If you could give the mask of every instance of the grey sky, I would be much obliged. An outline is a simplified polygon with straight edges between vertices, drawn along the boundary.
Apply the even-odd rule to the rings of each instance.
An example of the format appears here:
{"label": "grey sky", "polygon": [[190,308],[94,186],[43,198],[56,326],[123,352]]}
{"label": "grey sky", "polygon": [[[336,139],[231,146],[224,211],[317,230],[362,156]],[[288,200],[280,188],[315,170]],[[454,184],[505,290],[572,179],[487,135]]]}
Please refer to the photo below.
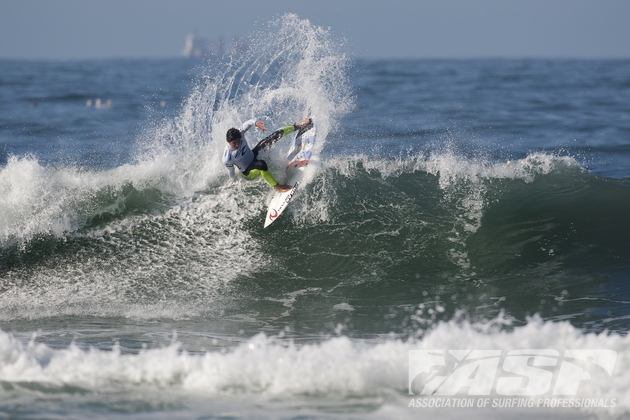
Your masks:
{"label": "grey sky", "polygon": [[180,55],[186,35],[195,30],[200,35],[213,40],[223,37],[228,45],[235,36],[250,34],[253,29],[286,12],[293,12],[319,26],[330,28],[336,38],[347,40],[346,50],[353,56],[374,58],[425,57],[455,58],[466,57],[547,57],[630,58],[630,0],[345,0],[233,0],[213,1],[191,0],[0,0],[0,58],[67,59],[126,57],[174,57]]}

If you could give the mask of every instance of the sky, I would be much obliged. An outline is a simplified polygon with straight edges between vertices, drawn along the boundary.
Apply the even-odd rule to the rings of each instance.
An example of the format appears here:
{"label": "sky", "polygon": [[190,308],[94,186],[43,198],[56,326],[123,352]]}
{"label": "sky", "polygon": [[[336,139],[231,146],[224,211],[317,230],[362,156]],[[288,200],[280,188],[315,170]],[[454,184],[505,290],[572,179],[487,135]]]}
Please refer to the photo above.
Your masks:
{"label": "sky", "polygon": [[0,59],[45,59],[164,58],[181,56],[187,34],[194,32],[211,40],[223,38],[228,46],[235,37],[244,36],[289,12],[329,30],[351,56],[357,58],[515,58],[532,57],[555,58],[630,58],[630,0],[295,0],[105,0],[0,0]]}

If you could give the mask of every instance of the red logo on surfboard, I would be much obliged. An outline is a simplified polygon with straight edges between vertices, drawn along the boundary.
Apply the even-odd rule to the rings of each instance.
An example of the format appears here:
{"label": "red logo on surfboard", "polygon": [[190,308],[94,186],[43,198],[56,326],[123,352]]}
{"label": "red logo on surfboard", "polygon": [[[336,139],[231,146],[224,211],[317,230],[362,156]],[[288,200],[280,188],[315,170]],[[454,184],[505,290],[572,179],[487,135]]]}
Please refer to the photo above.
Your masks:
{"label": "red logo on surfboard", "polygon": [[270,214],[269,217],[270,220],[274,220],[277,216],[278,218],[278,211],[275,209],[273,209],[273,213]]}

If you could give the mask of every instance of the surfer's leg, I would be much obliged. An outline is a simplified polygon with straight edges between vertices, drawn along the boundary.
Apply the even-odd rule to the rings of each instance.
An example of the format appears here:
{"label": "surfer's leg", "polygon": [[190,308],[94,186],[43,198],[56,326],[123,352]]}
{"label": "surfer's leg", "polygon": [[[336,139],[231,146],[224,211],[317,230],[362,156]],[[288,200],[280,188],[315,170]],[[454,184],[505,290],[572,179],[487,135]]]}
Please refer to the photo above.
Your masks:
{"label": "surfer's leg", "polygon": [[268,171],[261,171],[261,173],[260,173],[262,177],[270,186],[275,187],[278,183],[273,176],[270,171],[266,170]]}
{"label": "surfer's leg", "polygon": [[246,177],[248,180],[252,180],[257,178],[260,176],[270,185],[273,187],[277,185],[278,183],[274,178],[272,174],[267,170],[268,171],[264,171],[257,169],[251,169]]}
{"label": "surfer's leg", "polygon": [[254,179],[260,176],[271,186],[277,191],[282,192],[287,191],[291,189],[291,187],[287,185],[282,185],[277,182],[269,170],[267,165],[264,160],[255,160],[248,168],[244,173],[247,179]]}
{"label": "surfer's leg", "polygon": [[275,187],[278,183],[270,172],[266,163],[264,160],[255,160],[248,168],[246,177],[251,180],[261,176],[270,186]]}

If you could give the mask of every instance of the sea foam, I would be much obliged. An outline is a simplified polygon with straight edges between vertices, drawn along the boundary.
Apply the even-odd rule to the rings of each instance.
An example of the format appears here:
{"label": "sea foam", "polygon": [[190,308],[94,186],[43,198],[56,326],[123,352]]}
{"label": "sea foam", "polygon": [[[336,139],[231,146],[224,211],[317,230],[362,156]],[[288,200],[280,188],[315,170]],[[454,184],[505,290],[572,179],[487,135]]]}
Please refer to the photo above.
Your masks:
{"label": "sea foam", "polygon": [[[228,351],[193,353],[182,351],[177,341],[166,347],[142,350],[136,354],[126,354],[116,345],[109,351],[93,349],[83,350],[73,344],[64,349],[56,349],[37,343],[36,337],[24,344],[5,332],[0,332],[0,381],[7,383],[35,383],[56,387],[75,387],[89,393],[103,393],[118,392],[122,389],[149,394],[167,388],[175,392],[184,391],[202,398],[225,396],[237,401],[252,398],[292,404],[297,397],[307,404],[310,398],[329,396],[335,400],[353,398],[359,404],[363,401],[371,405],[376,397],[383,404],[404,404],[408,403],[409,350],[458,349],[494,349],[506,351],[522,349],[552,349],[561,352],[567,349],[607,349],[618,353],[611,375],[594,375],[588,380],[582,380],[576,398],[601,398],[616,401],[615,407],[584,409],[598,416],[622,417],[630,413],[630,401],[627,390],[630,386],[630,338],[604,332],[599,334],[585,333],[565,322],[545,322],[534,316],[523,326],[505,329],[506,320],[498,318],[485,324],[453,321],[439,323],[421,338],[408,340],[392,339],[373,341],[352,340],[344,336],[324,338],[321,342],[301,345],[275,337],[259,334]],[[551,370],[557,374],[558,365]]]}

